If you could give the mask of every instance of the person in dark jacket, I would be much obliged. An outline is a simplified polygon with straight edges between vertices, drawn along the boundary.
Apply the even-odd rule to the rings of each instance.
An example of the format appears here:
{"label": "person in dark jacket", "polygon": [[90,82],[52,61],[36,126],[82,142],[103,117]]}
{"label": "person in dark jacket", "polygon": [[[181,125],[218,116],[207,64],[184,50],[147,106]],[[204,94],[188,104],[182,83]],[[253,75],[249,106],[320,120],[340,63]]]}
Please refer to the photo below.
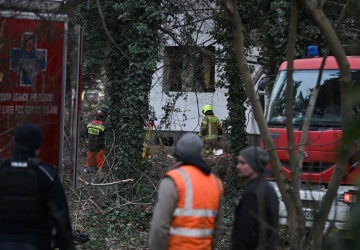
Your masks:
{"label": "person in dark jacket", "polygon": [[238,176],[246,180],[247,184],[241,194],[237,205],[235,211],[234,225],[232,230],[230,250],[240,250],[244,249],[249,250],[259,249],[276,250],[277,241],[279,212],[279,199],[274,189],[266,179],[264,173],[269,157],[266,151],[258,147],[251,146],[243,149],[238,157],[238,162],[236,166]]}
{"label": "person in dark jacket", "polygon": [[90,122],[87,126],[86,134],[88,139],[88,149],[86,162],[85,167],[94,170],[98,171],[103,167],[105,159],[105,122],[107,113],[107,109],[103,107],[98,112],[95,119]]}
{"label": "person in dark jacket", "polygon": [[42,135],[39,127],[33,124],[23,124],[16,129],[15,139],[15,146],[11,157],[0,161],[0,249],[9,250],[46,250],[58,248],[61,250],[69,250],[74,249],[71,226],[67,201],[65,193],[56,169],[52,166],[42,162],[36,158],[39,153],[42,142]]}

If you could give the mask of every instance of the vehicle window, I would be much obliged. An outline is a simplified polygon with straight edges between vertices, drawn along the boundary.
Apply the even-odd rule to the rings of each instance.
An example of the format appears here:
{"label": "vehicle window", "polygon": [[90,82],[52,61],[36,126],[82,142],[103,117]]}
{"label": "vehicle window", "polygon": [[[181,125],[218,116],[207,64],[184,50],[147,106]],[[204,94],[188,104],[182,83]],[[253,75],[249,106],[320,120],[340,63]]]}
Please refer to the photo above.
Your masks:
{"label": "vehicle window", "polygon": [[[311,120],[311,125],[320,126],[341,126],[341,108],[340,85],[340,74],[338,70],[324,70],[321,80],[320,89],[314,108],[313,114]],[[294,87],[293,98],[293,121],[294,125],[302,125],[309,101],[313,90],[316,85],[318,74],[318,70],[299,70],[293,72],[293,83]],[[286,71],[281,71],[276,80],[273,91],[271,96],[267,114],[267,119],[269,123],[280,124],[285,124],[286,118],[285,110],[286,106]],[[354,87],[360,89],[360,71],[352,71]],[[354,113],[360,113],[360,104],[358,103],[354,108]]]}

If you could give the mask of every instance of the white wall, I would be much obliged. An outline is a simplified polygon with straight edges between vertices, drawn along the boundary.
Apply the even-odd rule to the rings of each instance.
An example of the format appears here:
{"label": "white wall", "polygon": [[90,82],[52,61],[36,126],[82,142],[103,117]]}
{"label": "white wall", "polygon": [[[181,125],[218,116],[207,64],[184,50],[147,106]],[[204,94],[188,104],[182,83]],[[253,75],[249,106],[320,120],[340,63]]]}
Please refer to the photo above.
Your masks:
{"label": "white wall", "polygon": [[[175,107],[179,112],[175,112],[169,117],[170,128],[166,130],[162,124],[161,119],[164,117],[165,113],[162,109],[172,98],[166,95],[163,91],[162,82],[163,84],[163,62],[160,62],[158,66],[158,71],[153,75],[152,88],[150,94],[150,104],[154,109],[156,118],[157,118],[156,124],[159,130],[178,131],[193,131],[197,132],[200,130],[200,126],[203,116],[201,112],[204,105],[208,104],[212,105],[216,116],[223,120],[228,117],[227,100],[227,89],[223,88],[217,88],[214,93],[203,93],[187,92],[176,100]],[[213,24],[211,20],[207,20],[207,25],[202,25],[203,32],[194,36],[194,40],[198,45],[203,46],[212,45],[215,40],[209,40],[209,37],[206,32]],[[249,107],[248,106],[247,111],[248,122],[247,123],[247,132],[251,134],[258,134],[258,129]],[[258,54],[258,49],[254,48],[252,51],[253,55],[249,60],[255,61]],[[174,46],[176,45],[173,40],[169,37],[167,46]],[[215,71],[215,83],[219,80],[217,76],[220,73]],[[255,68],[259,68],[259,66],[255,64]],[[170,94],[174,94],[176,92],[169,92]]]}
{"label": "white wall", "polygon": [[[227,91],[226,89],[218,89],[213,93],[199,93],[191,92],[185,93],[186,99],[183,95],[176,101],[175,108],[180,110],[180,112],[174,112],[170,119],[171,123],[171,127],[170,130],[181,131],[194,131],[198,132],[200,128],[201,121],[203,117],[202,113],[202,107],[207,104],[212,105],[214,110],[215,115],[219,117],[220,120],[226,119],[228,116],[228,111],[226,106],[227,102],[227,99],[225,95]],[[166,103],[169,98],[162,90],[161,81],[157,81],[157,82],[153,87],[150,96],[150,105],[154,107],[155,115],[158,118],[157,125],[160,130],[161,119],[165,114],[162,108]],[[188,120],[184,120],[185,117]]]}

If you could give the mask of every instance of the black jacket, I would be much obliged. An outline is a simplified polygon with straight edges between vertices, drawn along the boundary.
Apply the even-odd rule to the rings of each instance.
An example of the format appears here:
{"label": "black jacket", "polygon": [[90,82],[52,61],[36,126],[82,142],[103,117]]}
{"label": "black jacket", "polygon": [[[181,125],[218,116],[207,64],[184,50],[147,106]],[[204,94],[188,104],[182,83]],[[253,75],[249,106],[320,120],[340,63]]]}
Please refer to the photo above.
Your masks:
{"label": "black jacket", "polygon": [[99,119],[95,119],[90,122],[87,126],[86,134],[88,139],[88,150],[91,152],[97,152],[103,149],[105,149],[105,121]]}
{"label": "black jacket", "polygon": [[[248,182],[240,196],[240,198],[235,210],[235,216],[231,239],[230,249],[235,250],[242,250],[240,249],[252,250],[257,249],[259,241],[260,243],[260,226],[262,226],[265,240],[261,241],[266,243],[264,247],[259,249],[276,250],[278,229],[279,207],[279,200],[277,195],[273,188],[266,179],[259,177]],[[260,216],[263,211],[264,216]]]}
{"label": "black jacket", "polygon": [[[49,165],[41,163],[33,167],[32,177],[28,178],[30,183],[35,180],[34,185],[37,189],[36,193],[43,201],[31,206],[46,214],[45,221],[42,216],[39,220],[35,219],[28,221],[20,219],[22,214],[40,214],[36,211],[29,212],[30,207],[20,206],[16,207],[13,212],[10,211],[9,219],[2,218],[0,222],[0,242],[8,241],[12,241],[29,244],[37,247],[41,250],[46,250],[51,249],[51,245],[55,243],[56,247],[62,250],[74,249],[71,224],[70,222],[68,206],[65,193],[56,169]],[[0,165],[0,177],[5,179],[8,174],[4,174],[6,170],[5,164],[12,161],[20,166],[23,163],[30,162],[29,159],[35,157],[34,153],[21,148],[14,149],[13,155],[9,161]],[[0,206],[6,207],[9,203],[1,203],[1,202],[12,201],[11,196],[15,199],[21,195],[23,186],[28,187],[30,185],[20,182],[11,184],[11,189],[0,183],[1,189],[1,196],[6,197],[5,201],[0,202]],[[26,171],[25,167],[11,167],[17,171],[11,170],[11,174],[20,175]],[[56,231],[55,241],[53,240],[54,228]],[[16,180],[16,176],[10,177]],[[19,179],[24,178],[20,176]]]}

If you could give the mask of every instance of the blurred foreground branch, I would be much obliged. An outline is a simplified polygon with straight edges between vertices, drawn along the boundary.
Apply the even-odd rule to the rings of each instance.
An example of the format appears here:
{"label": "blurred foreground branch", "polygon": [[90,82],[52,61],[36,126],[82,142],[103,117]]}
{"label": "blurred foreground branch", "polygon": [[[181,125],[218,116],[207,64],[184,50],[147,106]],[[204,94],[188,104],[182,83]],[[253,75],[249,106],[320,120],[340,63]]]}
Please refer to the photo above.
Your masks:
{"label": "blurred foreground branch", "polygon": [[135,180],[133,179],[127,179],[113,182],[107,183],[91,183],[84,180],[80,178],[78,179],[83,182],[87,185],[94,186],[109,186],[118,184],[123,183],[132,182]]}

